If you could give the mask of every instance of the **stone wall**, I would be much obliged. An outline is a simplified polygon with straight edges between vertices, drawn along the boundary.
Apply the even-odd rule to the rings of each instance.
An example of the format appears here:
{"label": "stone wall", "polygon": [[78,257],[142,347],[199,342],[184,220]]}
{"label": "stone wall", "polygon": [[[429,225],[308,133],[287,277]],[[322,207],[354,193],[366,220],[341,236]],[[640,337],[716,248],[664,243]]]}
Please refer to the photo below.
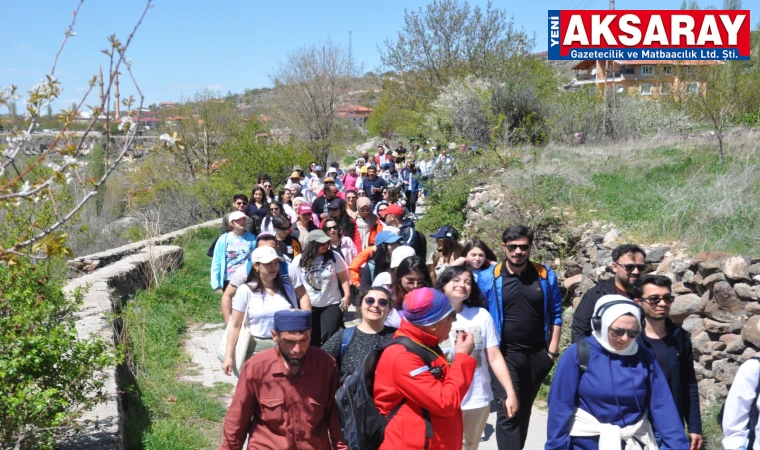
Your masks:
{"label": "stone wall", "polygon": [[[120,325],[112,321],[112,313],[119,311],[136,292],[150,285],[152,270],[171,271],[180,266],[183,260],[183,251],[181,247],[164,245],[194,229],[202,227],[219,228],[221,218],[151,239],[69,261],[72,268],[72,261],[89,261],[88,270],[78,272],[75,279],[71,280],[63,290],[68,294],[81,287],[87,289],[82,306],[77,314],[76,329],[81,338],[98,335],[108,342],[120,343]],[[71,436],[63,437],[58,447],[64,450],[124,450],[122,406],[119,394],[126,381],[119,378],[121,372],[117,366],[107,369],[104,391],[107,400],[89,411],[84,411],[81,419],[86,432]]]}
{"label": "stone wall", "polygon": [[[703,252],[693,256],[688,255],[679,243],[644,245],[649,272],[667,276],[673,280],[673,290],[676,297],[671,309],[671,318],[691,334],[695,358],[695,367],[703,403],[708,405],[725,397],[739,366],[760,348],[760,332],[757,327],[760,320],[760,258],[716,252]],[[549,236],[545,233],[537,237],[536,245],[541,250],[556,254],[559,248],[570,251],[571,257],[550,261],[550,266],[557,271],[563,292],[565,308],[576,307],[584,292],[600,281],[613,277],[610,267],[612,250],[623,242],[620,231],[609,224],[595,222],[574,229],[563,234]],[[468,200],[466,236],[494,232],[488,229],[496,218],[504,221],[502,228],[510,221],[513,210],[499,186],[487,185],[472,189]]]}

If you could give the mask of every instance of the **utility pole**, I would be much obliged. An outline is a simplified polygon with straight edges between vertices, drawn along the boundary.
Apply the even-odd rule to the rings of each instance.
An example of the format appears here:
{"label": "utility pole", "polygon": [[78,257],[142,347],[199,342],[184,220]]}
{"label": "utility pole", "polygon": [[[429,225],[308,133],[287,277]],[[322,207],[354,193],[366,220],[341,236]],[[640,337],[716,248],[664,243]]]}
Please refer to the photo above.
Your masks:
{"label": "utility pole", "polygon": [[353,65],[352,44],[352,32],[353,31],[349,30],[349,38],[348,53],[349,61],[348,74],[349,78],[353,76]]}
{"label": "utility pole", "polygon": [[615,0],[609,0],[609,9],[611,10],[615,10]]}

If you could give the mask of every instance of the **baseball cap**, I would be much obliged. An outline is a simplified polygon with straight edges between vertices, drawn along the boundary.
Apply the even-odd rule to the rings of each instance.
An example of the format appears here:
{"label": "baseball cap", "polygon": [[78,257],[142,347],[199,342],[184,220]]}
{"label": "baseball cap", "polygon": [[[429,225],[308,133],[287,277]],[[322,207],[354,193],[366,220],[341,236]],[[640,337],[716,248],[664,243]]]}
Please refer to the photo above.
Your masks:
{"label": "baseball cap", "polygon": [[307,238],[307,242],[317,242],[321,244],[327,243],[331,240],[322,230],[318,229],[310,231]]}
{"label": "baseball cap", "polygon": [[309,205],[303,204],[301,205],[299,205],[298,208],[297,213],[300,214],[309,214],[313,213],[312,209]]}
{"label": "baseball cap", "polygon": [[394,250],[391,255],[390,269],[393,269],[399,266],[402,261],[407,258],[416,255],[415,250],[411,247],[406,245],[402,245]]}
{"label": "baseball cap", "polygon": [[322,166],[320,165],[316,165],[318,166],[315,166],[314,170],[315,172],[322,171],[324,170]]}
{"label": "baseball cap", "polygon": [[327,171],[327,173],[338,173],[338,171],[336,167],[330,167]]}
{"label": "baseball cap", "polygon": [[459,238],[458,232],[451,226],[446,225],[440,228],[437,233],[429,235],[432,237],[437,239],[440,238],[451,238],[455,240]]}
{"label": "baseball cap", "polygon": [[452,313],[454,309],[450,301],[446,295],[439,291],[428,287],[423,287],[411,291],[406,294],[404,298],[402,307],[404,312],[404,319],[414,325],[421,326],[429,326],[437,323]]}
{"label": "baseball cap", "polygon": [[343,200],[339,198],[336,198],[332,200],[327,204],[328,209],[338,209],[342,208],[343,204]]}
{"label": "baseball cap", "polygon": [[229,215],[228,220],[229,222],[233,222],[247,217],[248,216],[244,213],[240,211],[234,211]]}
{"label": "baseball cap", "polygon": [[398,158],[400,156],[398,152],[397,151],[393,151],[391,155],[394,157]]}
{"label": "baseball cap", "polygon": [[[375,246],[378,246],[384,243],[394,243],[400,241],[401,237],[389,231],[383,230],[376,235],[375,242]],[[312,237],[310,232],[309,239]]]}
{"label": "baseball cap", "polygon": [[396,204],[392,204],[383,210],[378,212],[380,216],[384,217],[390,214],[395,215],[393,216],[403,217],[404,213],[403,208],[400,206]]}
{"label": "baseball cap", "polygon": [[262,247],[259,247],[254,250],[251,255],[251,261],[254,263],[262,263],[266,264],[272,261],[277,260],[281,262],[285,260],[280,256],[279,256],[274,248],[266,246]]}

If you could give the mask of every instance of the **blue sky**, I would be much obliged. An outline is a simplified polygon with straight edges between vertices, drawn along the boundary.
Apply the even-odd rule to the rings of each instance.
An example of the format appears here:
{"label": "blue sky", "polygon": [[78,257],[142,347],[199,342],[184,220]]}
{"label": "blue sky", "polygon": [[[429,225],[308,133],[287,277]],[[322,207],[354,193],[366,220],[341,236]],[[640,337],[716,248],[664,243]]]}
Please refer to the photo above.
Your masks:
{"label": "blue sky", "polygon": [[[287,53],[303,45],[328,38],[347,44],[349,31],[353,32],[353,52],[355,60],[364,64],[365,71],[381,68],[377,46],[387,38],[393,38],[403,24],[404,8],[415,9],[429,3],[424,0],[387,0],[363,2],[341,0],[276,2],[255,0],[155,0],[154,7],[149,11],[130,48],[129,55],[135,62],[133,70],[146,98],[146,104],[163,101],[178,101],[204,88],[226,92],[271,85],[268,76]],[[25,91],[39,82],[49,70],[77,0],[3,0],[3,25],[0,29],[0,86],[16,85]],[[65,90],[55,106],[56,110],[80,99],[89,79],[97,73],[99,65],[107,66],[109,60],[99,51],[107,47],[107,36],[114,34],[124,41],[141,13],[143,1],[86,0],[74,27],[79,36],[70,39],[55,71]],[[536,52],[546,50],[547,9],[607,9],[608,0],[542,0],[507,2],[502,0],[494,3],[514,15],[516,24],[537,36]],[[678,9],[681,0],[617,0],[617,9]],[[752,24],[757,23],[760,1],[745,0],[744,7],[751,10]],[[122,98],[135,92],[124,75],[121,80]],[[471,0],[472,5],[485,5],[486,0]],[[700,0],[704,7],[711,0]],[[723,0],[713,0],[719,7]]]}

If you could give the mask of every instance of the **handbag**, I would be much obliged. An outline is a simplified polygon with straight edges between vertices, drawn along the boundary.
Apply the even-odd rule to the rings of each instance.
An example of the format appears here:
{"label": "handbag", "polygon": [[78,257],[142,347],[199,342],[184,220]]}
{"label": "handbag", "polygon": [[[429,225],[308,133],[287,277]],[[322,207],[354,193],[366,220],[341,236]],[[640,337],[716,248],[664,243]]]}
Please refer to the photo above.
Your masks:
{"label": "handbag", "polygon": [[[233,357],[233,361],[232,370],[236,377],[240,377],[240,371],[245,360],[251,334],[248,324],[247,316],[248,304],[246,300],[245,313],[238,337],[235,346]],[[228,335],[231,325],[231,321],[230,319],[218,347],[218,358],[223,364],[227,351],[227,341]]]}

